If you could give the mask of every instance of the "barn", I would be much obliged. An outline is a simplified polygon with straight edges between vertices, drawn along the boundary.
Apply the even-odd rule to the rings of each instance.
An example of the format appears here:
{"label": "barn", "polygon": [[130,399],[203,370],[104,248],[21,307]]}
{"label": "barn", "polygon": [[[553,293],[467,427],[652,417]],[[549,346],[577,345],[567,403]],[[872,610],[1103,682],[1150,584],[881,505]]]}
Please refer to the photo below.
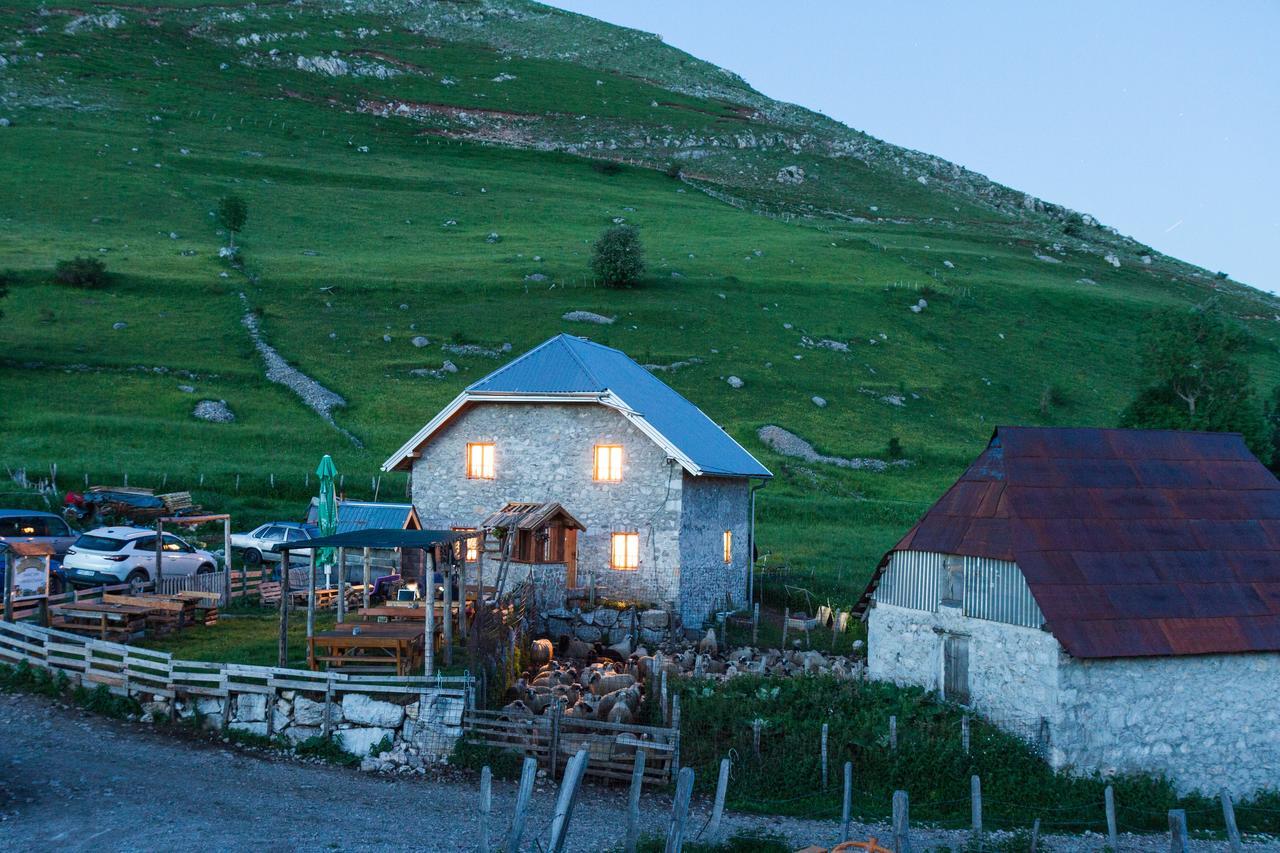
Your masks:
{"label": "barn", "polygon": [[1280,755],[1280,484],[1235,434],[1066,428],[1001,427],[968,470],[881,561],[858,606],[868,624],[869,676],[932,689],[1040,745],[1054,767],[1079,773],[1163,773],[1180,790],[1243,794],[1276,786]]}

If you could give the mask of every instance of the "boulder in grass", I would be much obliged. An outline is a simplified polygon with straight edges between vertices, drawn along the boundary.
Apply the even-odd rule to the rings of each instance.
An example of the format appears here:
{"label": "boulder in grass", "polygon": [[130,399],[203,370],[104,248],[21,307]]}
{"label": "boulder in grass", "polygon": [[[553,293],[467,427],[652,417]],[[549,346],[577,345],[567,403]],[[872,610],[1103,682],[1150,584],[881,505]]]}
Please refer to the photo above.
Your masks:
{"label": "boulder in grass", "polygon": [[214,423],[230,423],[235,421],[235,415],[229,408],[224,400],[215,401],[211,400],[203,400],[197,403],[193,411],[193,416],[198,419]]}

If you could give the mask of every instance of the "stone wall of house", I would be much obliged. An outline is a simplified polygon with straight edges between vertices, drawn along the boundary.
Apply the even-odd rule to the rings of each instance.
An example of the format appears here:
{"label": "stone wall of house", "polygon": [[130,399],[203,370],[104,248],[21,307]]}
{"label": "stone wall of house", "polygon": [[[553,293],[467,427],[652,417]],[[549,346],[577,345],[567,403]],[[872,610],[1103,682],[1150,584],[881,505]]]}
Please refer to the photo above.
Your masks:
{"label": "stone wall of house", "polygon": [[296,691],[281,691],[273,701],[264,693],[234,693],[229,700],[221,697],[195,697],[166,700],[161,697],[143,705],[144,714],[154,717],[173,713],[181,719],[196,719],[205,728],[220,729],[225,722],[228,729],[264,736],[281,736],[295,744],[323,734],[327,727],[342,749],[363,759],[370,759],[370,749],[387,739],[392,749],[363,764],[363,769],[387,769],[386,765],[417,767],[449,755],[462,733],[462,719],[466,700],[455,692],[428,689],[403,697],[349,693],[326,703],[322,693],[313,696]]}
{"label": "stone wall of house", "polygon": [[[725,608],[726,600],[736,606],[744,606],[747,598],[749,555],[750,486],[746,479],[688,475],[684,474],[680,543],[679,612],[685,626],[701,626],[709,615]],[[731,560],[727,563],[723,560],[725,530],[731,533]]]}
{"label": "stone wall of house", "polygon": [[868,673],[871,678],[942,691],[943,641],[947,633],[969,636],[969,670],[970,706],[986,717],[1026,737],[1038,737],[1041,719],[1053,721],[1058,707],[1058,672],[1060,648],[1053,636],[1041,630],[967,617],[957,608],[943,607],[932,613],[876,602],[868,616]]}
{"label": "stone wall of house", "polygon": [[538,631],[557,641],[565,637],[589,643],[601,642],[606,645],[613,645],[628,639],[633,645],[643,645],[651,649],[675,641],[681,624],[670,611],[659,609],[638,610],[634,607],[622,610],[606,607],[591,609],[576,608],[572,610],[560,608],[543,611]]}
{"label": "stone wall of house", "polygon": [[1275,702],[1280,693],[1280,653],[1087,660],[1064,656],[1059,671],[1060,715],[1055,722],[1052,740],[1055,765],[1103,773],[1152,772],[1165,774],[1182,793],[1198,790],[1211,796],[1223,789],[1241,797],[1262,788],[1277,789],[1277,769],[1280,765],[1280,711]]}
{"label": "stone wall of house", "polygon": [[[679,592],[680,532],[683,480],[680,465],[667,461],[665,452],[615,410],[596,404],[525,404],[496,402],[471,405],[433,436],[413,466],[412,499],[426,528],[473,527],[508,501],[559,502],[588,529],[578,535],[578,584],[585,587],[593,572],[601,594],[673,606]],[[623,480],[617,484],[593,481],[593,451],[596,444],[620,444],[623,448]],[[636,571],[613,570],[609,565],[611,532],[640,533],[640,566]],[[465,475],[465,447],[470,442],[495,442],[495,480],[468,479]]]}

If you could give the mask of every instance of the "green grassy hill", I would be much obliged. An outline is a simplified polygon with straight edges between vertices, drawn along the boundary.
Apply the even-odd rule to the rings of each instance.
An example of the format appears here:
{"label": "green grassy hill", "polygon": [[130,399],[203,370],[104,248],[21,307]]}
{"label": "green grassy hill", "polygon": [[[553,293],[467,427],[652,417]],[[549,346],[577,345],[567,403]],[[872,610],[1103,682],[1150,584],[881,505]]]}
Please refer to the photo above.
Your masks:
{"label": "green grassy hill", "polygon": [[[368,496],[380,462],[452,396],[504,359],[477,350],[521,351],[560,331],[586,335],[652,364],[698,361],[663,375],[780,475],[760,496],[761,545],[773,562],[813,568],[853,593],[878,557],[968,462],[999,423],[1112,424],[1138,382],[1135,339],[1152,309],[1218,298],[1255,333],[1255,378],[1268,388],[1279,379],[1275,299],[1155,252],[1081,215],[1011,190],[938,159],[897,148],[800,108],[767,100],[736,76],[664,45],[654,37],[524,2],[175,3],[151,7],[17,1],[0,15],[0,192],[0,267],[16,276],[0,322],[0,464],[39,473],[56,463],[63,487],[89,480],[192,489],[206,506],[230,507],[244,523],[299,512],[307,473],[325,451],[334,455],[352,497]],[[590,242],[618,220],[640,227],[651,267],[644,287],[620,292],[596,287],[587,270]],[[255,314],[264,337],[289,363],[346,399],[333,415],[359,446],[266,376],[242,317]],[[878,473],[778,456],[756,434],[767,423],[787,428],[830,456],[882,458],[896,436],[912,465]],[[232,191],[250,203],[241,270],[220,259],[213,207]],[[114,277],[107,289],[78,291],[52,282],[54,262],[80,254],[103,258]],[[230,425],[197,421],[190,413],[199,400],[224,400],[237,417]],[[618,318],[611,326],[562,321],[574,309]],[[383,477],[380,495],[403,495],[403,479]]]}

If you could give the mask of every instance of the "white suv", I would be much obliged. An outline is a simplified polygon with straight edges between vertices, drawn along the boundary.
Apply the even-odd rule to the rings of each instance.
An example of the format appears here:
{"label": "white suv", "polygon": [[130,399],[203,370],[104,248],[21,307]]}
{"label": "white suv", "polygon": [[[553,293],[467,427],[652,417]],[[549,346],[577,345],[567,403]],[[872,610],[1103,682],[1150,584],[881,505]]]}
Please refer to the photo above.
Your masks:
{"label": "white suv", "polygon": [[[63,565],[68,581],[77,586],[145,582],[155,579],[156,534],[154,530],[130,527],[101,527],[81,535],[67,552]],[[170,532],[163,535],[163,571],[166,576],[201,574],[216,571],[217,560],[212,554],[195,548]]]}

